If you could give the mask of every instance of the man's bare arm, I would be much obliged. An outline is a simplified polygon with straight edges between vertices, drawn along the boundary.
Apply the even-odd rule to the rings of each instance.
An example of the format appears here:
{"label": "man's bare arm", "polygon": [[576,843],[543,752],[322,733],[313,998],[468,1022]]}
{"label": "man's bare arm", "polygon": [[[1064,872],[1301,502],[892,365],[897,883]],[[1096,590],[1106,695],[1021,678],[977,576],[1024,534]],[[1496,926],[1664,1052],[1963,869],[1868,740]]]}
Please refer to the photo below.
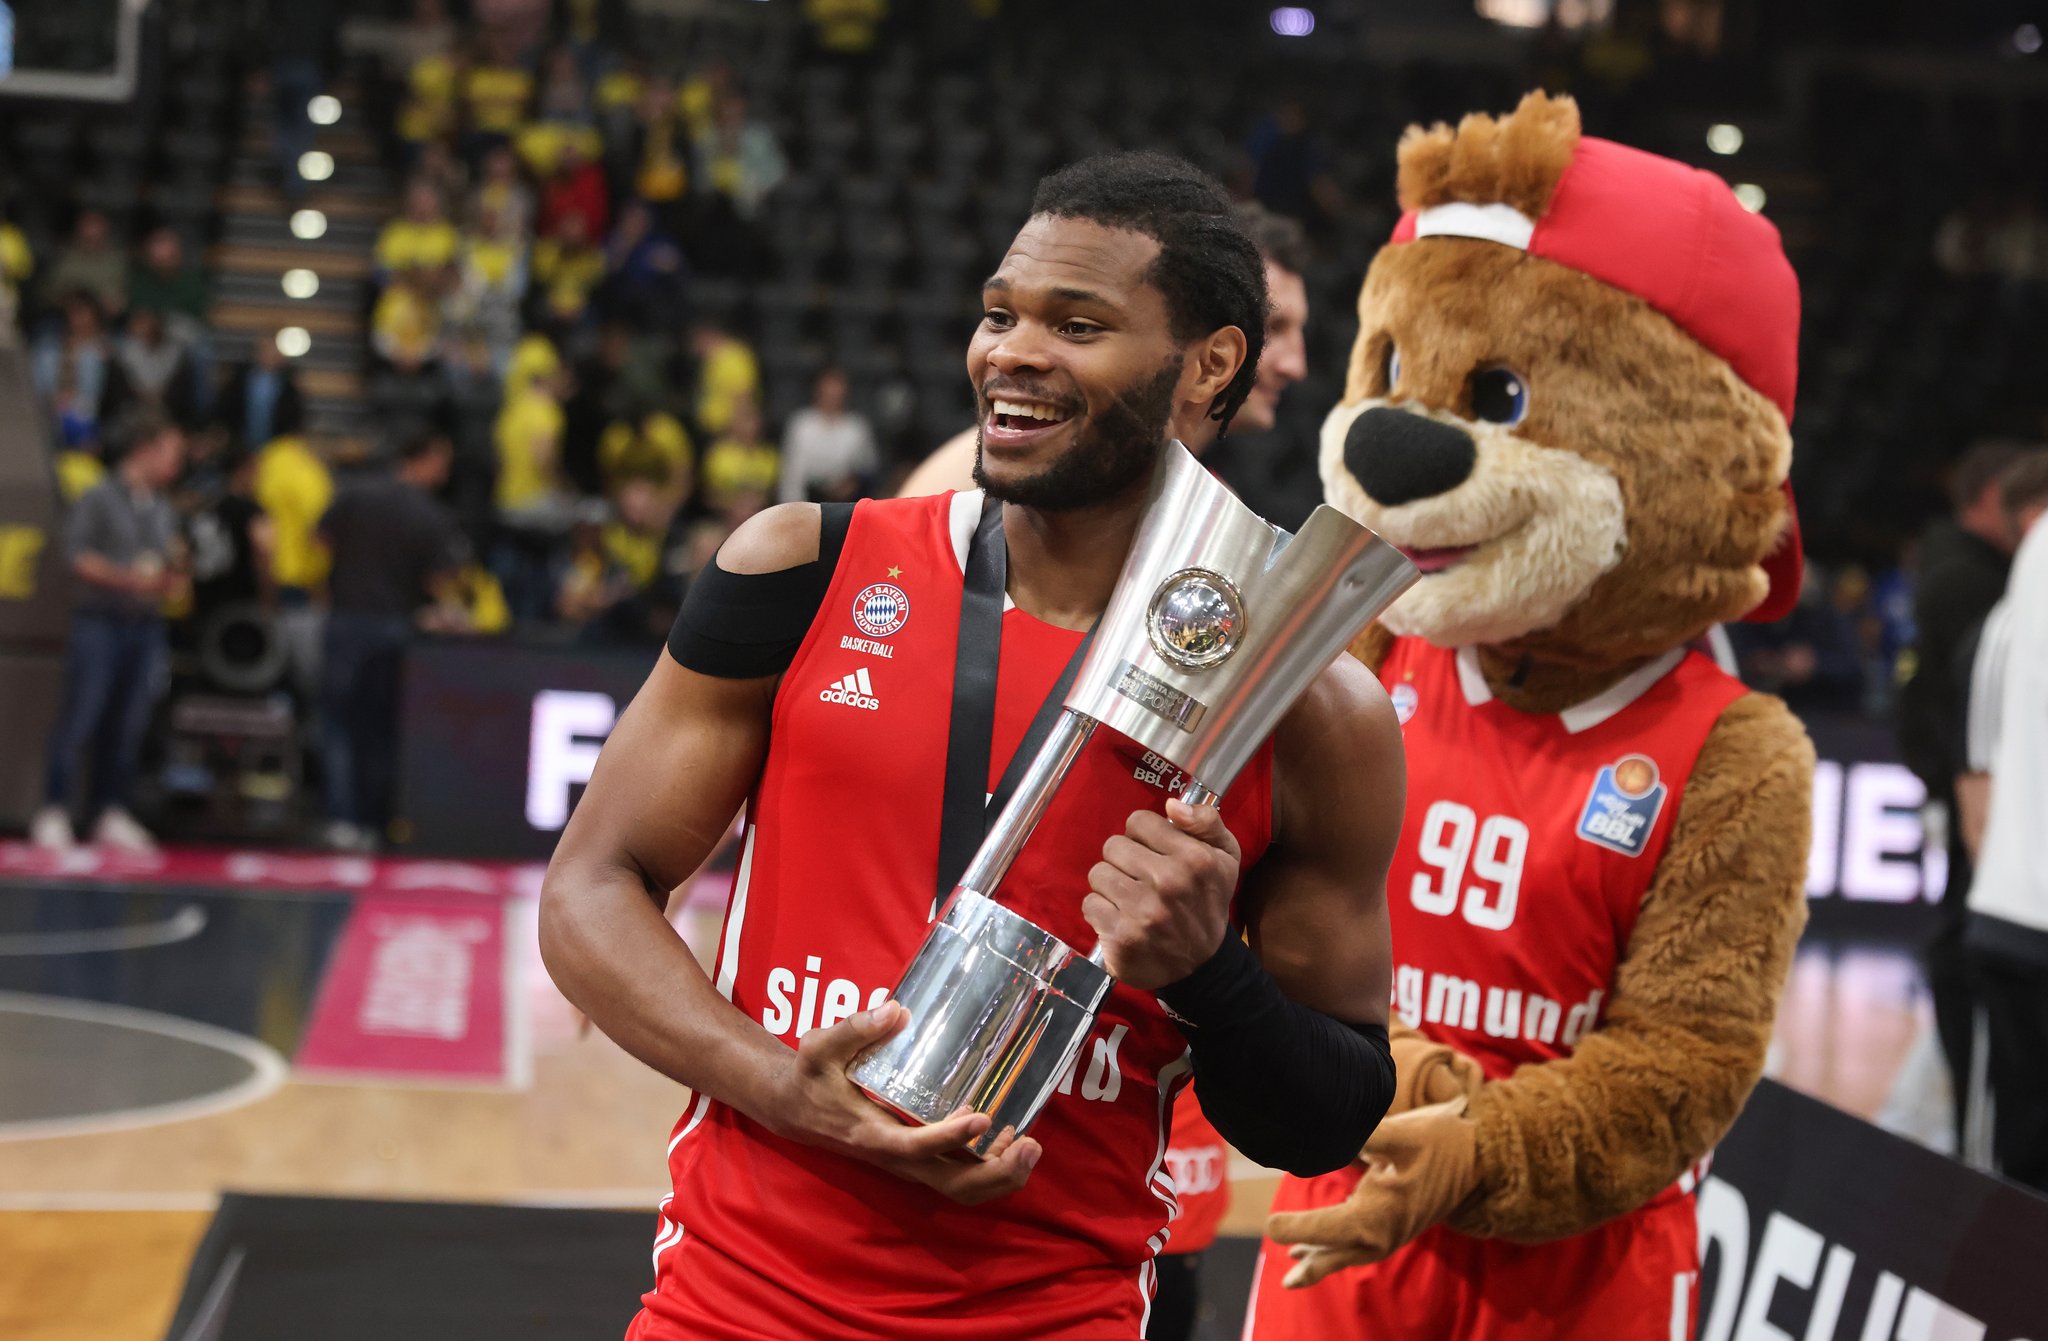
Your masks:
{"label": "man's bare arm", "polygon": [[1111,971],[1134,987],[1155,991],[1189,1036],[1198,1091],[1217,1129],[1254,1159],[1306,1176],[1329,1172],[1353,1160],[1389,1104],[1395,1079],[1385,1028],[1391,968],[1383,884],[1400,828],[1404,781],[1398,725],[1382,691],[1362,667],[1347,658],[1320,679],[1274,735],[1275,840],[1242,889],[1240,904],[1253,930],[1251,948],[1230,933],[1226,913],[1239,876],[1239,848],[1215,809],[1170,802],[1165,816],[1139,811],[1106,845],[1082,909],[1101,937]]}
{"label": "man's bare arm", "polygon": [[[774,1133],[880,1166],[964,1202],[985,1200],[1022,1186],[1039,1151],[1030,1140],[998,1141],[997,1156],[975,1165],[948,1156],[987,1128],[987,1117],[967,1114],[919,1129],[903,1126],[863,1097],[843,1073],[855,1054],[901,1028],[907,1017],[894,1002],[805,1036],[793,1052],[721,995],[662,914],[668,893],[708,856],[760,775],[767,753],[776,676],[726,680],[690,671],[665,653],[609,738],[552,861],[543,888],[540,931],[543,959],[564,995],[624,1049],[666,1075],[737,1109]],[[732,573],[777,572],[817,558],[820,513],[814,504],[792,504],[768,510],[745,524],[720,550],[719,565]]]}
{"label": "man's bare arm", "polygon": [[1399,722],[1383,689],[1364,667],[1347,655],[1321,677],[1279,727],[1274,736],[1275,838],[1270,852],[1249,876],[1240,902],[1258,958],[1290,998],[1348,1023],[1387,1023],[1392,966],[1386,880],[1400,835],[1405,795],[1405,759]]}

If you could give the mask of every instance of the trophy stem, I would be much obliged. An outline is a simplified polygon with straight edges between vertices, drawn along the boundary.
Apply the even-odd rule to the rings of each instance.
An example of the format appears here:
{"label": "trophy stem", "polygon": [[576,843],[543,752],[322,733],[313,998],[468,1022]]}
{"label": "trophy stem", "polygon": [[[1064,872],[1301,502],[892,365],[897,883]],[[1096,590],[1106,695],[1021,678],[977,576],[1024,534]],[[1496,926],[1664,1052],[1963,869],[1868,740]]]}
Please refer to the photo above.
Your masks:
{"label": "trophy stem", "polygon": [[1031,763],[958,882],[961,887],[992,896],[1044,813],[1051,798],[1098,724],[1094,718],[1070,709],[1065,710]]}

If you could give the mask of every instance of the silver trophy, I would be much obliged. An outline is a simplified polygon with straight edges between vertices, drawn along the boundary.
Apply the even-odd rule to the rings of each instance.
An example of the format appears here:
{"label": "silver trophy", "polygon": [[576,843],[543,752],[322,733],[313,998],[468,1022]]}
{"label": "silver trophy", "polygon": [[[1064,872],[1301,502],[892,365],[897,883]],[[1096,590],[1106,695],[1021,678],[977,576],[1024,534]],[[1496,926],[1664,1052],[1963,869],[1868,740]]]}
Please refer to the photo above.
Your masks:
{"label": "silver trophy", "polygon": [[1183,771],[1189,804],[1215,803],[1296,700],[1347,645],[1419,576],[1405,556],[1335,509],[1320,505],[1294,536],[1255,515],[1177,442],[1165,449],[1132,547],[1054,728],[981,844],[893,993],[911,1017],[903,1031],[857,1058],[848,1075],[873,1099],[911,1123],[937,1123],[964,1107],[991,1116],[990,1128],[968,1148],[983,1156],[1005,1128],[1025,1133],[1077,1055],[1112,984],[1100,946],[1087,955],[996,901],[999,885],[1095,727],[1106,724]]}

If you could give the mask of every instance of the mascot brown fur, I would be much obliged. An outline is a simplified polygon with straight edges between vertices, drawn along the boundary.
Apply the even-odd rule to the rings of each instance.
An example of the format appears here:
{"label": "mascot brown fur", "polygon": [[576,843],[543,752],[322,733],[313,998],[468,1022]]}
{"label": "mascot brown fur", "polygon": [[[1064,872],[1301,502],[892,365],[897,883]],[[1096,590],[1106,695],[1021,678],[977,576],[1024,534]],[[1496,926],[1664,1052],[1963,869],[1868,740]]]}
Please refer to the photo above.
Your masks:
{"label": "mascot brown fur", "polygon": [[[1727,196],[1726,187],[1687,168],[1582,136],[1573,102],[1531,94],[1511,116],[1410,131],[1399,146],[1399,195],[1413,237],[1382,249],[1364,282],[1345,396],[1323,429],[1322,467],[1328,500],[1416,557],[1427,574],[1353,650],[1378,670],[1400,644],[1459,650],[1496,702],[1524,714],[1557,714],[1614,691],[1718,624],[1782,602],[1798,579],[1787,480],[1796,287],[1769,225],[1734,213],[1745,252],[1670,243],[1695,276],[1652,265],[1643,284],[1595,279],[1609,258],[1553,260],[1528,235],[1588,206],[1596,169],[1607,206],[1627,206],[1638,166],[1645,212],[1675,208],[1649,197],[1668,181]],[[1624,938],[1615,948],[1599,1023],[1547,1059],[1481,1065],[1457,1030],[1395,1024],[1401,1097],[1353,1172],[1283,1188],[1262,1262],[1251,1337],[1689,1337],[1690,1282],[1680,1266],[1618,1293],[1582,1274],[1629,1274],[1632,1239],[1610,1234],[1593,1257],[1560,1248],[1657,1200],[1689,1207],[1690,1171],[1729,1128],[1759,1075],[1802,920],[1813,750],[1782,702],[1723,682]],[[1471,440],[1468,471],[1448,489],[1386,438],[1362,481],[1356,426],[1373,412],[1416,416]],[[1522,898],[1597,899],[1533,864],[1521,877]],[[1389,892],[1401,962],[1405,889],[1398,864]],[[1752,260],[1763,277],[1751,306],[1741,268]],[[1427,1251],[1441,1270],[1396,1269]]]}

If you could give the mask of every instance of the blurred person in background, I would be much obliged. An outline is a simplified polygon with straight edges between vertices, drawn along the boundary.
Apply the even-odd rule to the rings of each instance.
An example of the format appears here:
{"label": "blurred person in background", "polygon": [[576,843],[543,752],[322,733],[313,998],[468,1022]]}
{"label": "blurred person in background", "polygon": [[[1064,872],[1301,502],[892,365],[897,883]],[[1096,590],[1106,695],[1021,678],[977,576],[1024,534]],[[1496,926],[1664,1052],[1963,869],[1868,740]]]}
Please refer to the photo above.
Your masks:
{"label": "blurred person in background", "polygon": [[467,74],[467,55],[458,47],[416,58],[407,68],[405,92],[396,112],[393,128],[402,150],[401,165],[409,168],[421,158],[426,145],[454,137],[460,125],[461,105],[458,92]]}
{"label": "blurred person in background", "polygon": [[532,253],[532,295],[527,303],[533,323],[554,334],[560,343],[576,333],[590,315],[590,299],[605,277],[606,255],[589,232],[587,218],[579,212],[565,216],[556,230],[535,242]]}
{"label": "blurred person in background", "polygon": [[22,287],[35,273],[35,256],[25,234],[7,215],[4,202],[0,202],[0,326],[19,324]]}
{"label": "blurred person in background", "polygon": [[527,240],[533,231],[536,207],[534,192],[522,176],[518,159],[510,146],[500,144],[484,155],[478,177],[468,199],[467,214],[470,225],[482,232],[486,215],[495,214],[504,235]]}
{"label": "blurred person in background", "polygon": [[[759,405],[750,399],[736,407],[726,432],[715,440],[703,458],[702,479],[705,503],[713,512],[724,512],[737,497],[764,499],[773,496],[780,472],[780,453],[774,444],[765,438]],[[755,501],[753,511],[762,505]]]}
{"label": "blurred person in background", "polygon": [[278,634],[290,651],[291,683],[302,703],[310,703],[317,692],[321,618],[315,599],[327,575],[329,558],[316,527],[333,499],[334,485],[329,468],[304,437],[295,431],[277,435],[257,448],[253,496],[272,524],[270,567],[277,613],[275,617]]}
{"label": "blurred person in background", "polygon": [[462,239],[447,215],[439,189],[425,177],[416,177],[407,182],[404,213],[381,228],[374,251],[379,282],[388,282],[406,271],[417,268],[436,269],[456,262]]}
{"label": "blurred person in background", "polygon": [[783,438],[778,501],[846,501],[861,497],[872,482],[881,463],[871,427],[866,418],[848,407],[849,383],[843,371],[829,366],[815,378],[811,403],[790,416]]}
{"label": "blurred person in background", "polygon": [[32,383],[52,413],[55,436],[65,446],[79,446],[97,440],[100,424],[114,419],[126,406],[130,392],[106,328],[100,303],[83,288],[70,291],[63,300],[61,329],[46,332],[34,342],[30,357]]}
{"label": "blurred person in background", "polygon": [[529,282],[529,258],[525,238],[494,209],[483,210],[473,231],[463,237],[455,283],[443,304],[444,317],[451,326],[472,331],[487,343],[493,368],[502,370],[522,332],[521,310]]}
{"label": "blurred person in background", "polygon": [[1968,1117],[1965,1108],[1974,1052],[1971,990],[1963,946],[1972,863],[1956,820],[1955,778],[1968,770],[1964,716],[1967,644],[2004,591],[2015,539],[2000,495],[1999,478],[2019,460],[2024,449],[2016,443],[1994,441],[1973,445],[1956,463],[1949,478],[1952,514],[1931,523],[1918,540],[1920,571],[1914,606],[1916,641],[1910,655],[1911,673],[1898,694],[1896,728],[1903,760],[1926,786],[1929,839],[1946,845],[1948,866],[1938,925],[1923,952],[1939,1037],[1950,1071],[1954,1108],[1953,1150],[1961,1150]]}
{"label": "blurred person in background", "polygon": [[415,265],[397,273],[378,299],[371,316],[370,346],[378,360],[393,372],[408,379],[436,369],[441,351],[442,325],[441,307],[437,292],[437,272]]}
{"label": "blurred person in background", "polygon": [[166,331],[164,314],[155,309],[137,305],[130,313],[126,332],[115,341],[115,356],[127,386],[139,405],[166,415],[183,425],[194,425],[200,398],[198,384],[201,379],[189,346]]}
{"label": "blurred person in background", "polygon": [[629,172],[632,193],[655,209],[669,229],[677,228],[690,178],[688,159],[690,142],[675,86],[664,78],[649,79],[636,105],[632,131],[618,151]]}
{"label": "blurred person in background", "polygon": [[673,329],[683,314],[687,271],[680,247],[661,227],[651,207],[638,200],[626,204],[605,247],[606,271],[599,296],[599,306],[608,315],[620,316],[643,329]]}
{"label": "blurred person in background", "polygon": [[562,487],[561,458],[565,419],[562,400],[570,379],[549,345],[545,361],[530,355],[531,362],[523,369],[518,352],[494,429],[498,470],[493,498],[498,537],[491,549],[491,565],[516,620],[545,620],[553,609],[553,555],[566,536],[574,517],[574,498]]}
{"label": "blurred person in background", "polygon": [[750,222],[757,218],[767,198],[788,174],[787,163],[774,132],[764,123],[750,117],[746,99],[732,93],[718,102],[712,124],[697,136],[695,145],[699,186],[714,192],[728,204],[740,220]]}
{"label": "blurred person in background", "polygon": [[260,336],[254,343],[250,359],[231,371],[215,403],[217,421],[228,430],[232,444],[251,454],[276,437],[297,434],[304,421],[304,401],[293,366],[277,343],[277,331]]}
{"label": "blurred person in background", "polygon": [[695,448],[687,431],[676,417],[662,410],[651,410],[632,420],[619,420],[607,425],[598,443],[598,461],[603,493],[612,497],[628,481],[652,482],[663,494],[680,504],[692,490],[696,474]]}
{"label": "blurred person in background", "polygon": [[510,142],[526,119],[534,87],[532,75],[517,60],[517,38],[500,30],[486,33],[482,53],[462,74],[460,87],[468,128],[463,147],[465,158],[474,163],[493,147]]}
{"label": "blurred person in background", "polygon": [[406,441],[394,469],[340,489],[319,524],[319,534],[334,560],[327,583],[321,679],[320,716],[328,845],[343,850],[371,850],[381,840],[391,819],[396,780],[399,697],[404,650],[416,628],[452,632],[467,626],[455,580],[467,556],[467,542],[436,494],[447,482],[454,451],[445,436],[424,435]]}
{"label": "blurred person in background", "polygon": [[601,165],[585,152],[585,146],[574,137],[562,141],[552,172],[546,177],[541,191],[536,227],[539,238],[567,241],[570,220],[580,220],[579,242],[602,240],[610,224],[611,204]]}
{"label": "blurred person in background", "polygon": [[268,609],[274,607],[274,585],[269,561],[275,544],[274,527],[255,498],[256,454],[231,447],[218,464],[220,487],[218,494],[202,502],[187,518],[194,619],[202,626],[229,610],[254,604]]}
{"label": "blurred person in background", "polygon": [[2036,450],[2007,470],[2000,491],[2018,543],[2006,594],[1986,621],[1969,682],[1967,773],[1957,779],[1958,826],[1977,869],[1967,896],[1966,948],[1988,1057],[1982,1073],[1987,1079],[1991,1164],[2004,1177],[2048,1193],[2048,1082],[2041,1065],[2048,1052],[2048,867],[2040,858],[2040,832],[2048,813],[2048,528],[2038,524],[2048,508],[2048,451]]}
{"label": "blurred person in background", "polygon": [[715,436],[725,431],[739,403],[760,398],[761,388],[759,364],[751,347],[717,320],[703,319],[694,324],[690,333],[690,352],[696,366],[696,394],[694,414],[697,426],[706,435]]}
{"label": "blurred person in background", "polygon": [[125,449],[111,476],[76,500],[64,520],[64,549],[78,583],[71,621],[62,706],[48,742],[43,807],[33,818],[30,837],[40,847],[62,850],[75,845],[69,811],[76,772],[90,749],[90,784],[83,816],[91,826],[93,842],[136,853],[154,852],[154,840],[129,811],[142,736],[161,675],[166,640],[162,607],[184,581],[179,522],[165,494],[183,468],[185,446],[182,432],[166,418],[144,413],[129,424]]}
{"label": "blurred person in background", "polygon": [[711,124],[694,135],[695,183],[700,208],[692,253],[707,271],[750,275],[758,271],[762,249],[756,226],[768,198],[788,175],[787,159],[772,129],[749,116],[747,102],[736,93],[718,99]]}
{"label": "blurred person in background", "polygon": [[81,290],[92,296],[104,320],[116,320],[126,311],[128,300],[129,259],[124,249],[113,241],[107,215],[89,207],[78,214],[70,241],[60,248],[40,280],[46,303],[68,302],[70,294]]}
{"label": "blurred person in background", "polygon": [[176,230],[162,225],[148,233],[140,250],[141,263],[128,271],[128,295],[131,308],[151,310],[195,324],[203,324],[211,300],[204,272],[187,262],[184,244]]}

